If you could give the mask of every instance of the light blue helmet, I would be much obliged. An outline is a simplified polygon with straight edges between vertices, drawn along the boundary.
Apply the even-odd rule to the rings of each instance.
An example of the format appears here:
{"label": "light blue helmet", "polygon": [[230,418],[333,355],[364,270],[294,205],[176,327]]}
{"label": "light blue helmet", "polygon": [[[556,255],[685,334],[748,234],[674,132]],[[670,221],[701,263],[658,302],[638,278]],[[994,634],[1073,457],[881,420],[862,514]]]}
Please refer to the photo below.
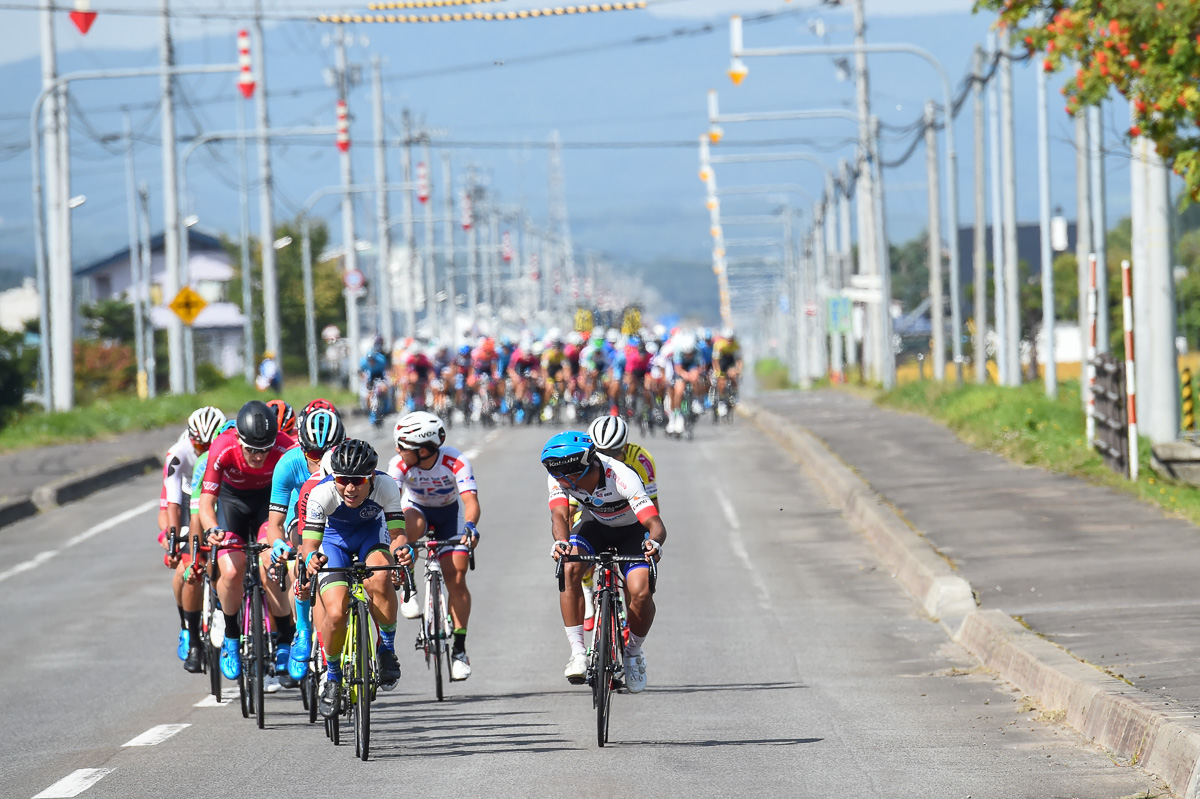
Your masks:
{"label": "light blue helmet", "polygon": [[595,445],[588,435],[577,432],[563,432],[557,434],[548,440],[541,453],[541,462],[551,475],[568,474],[580,474],[587,470],[595,459]]}

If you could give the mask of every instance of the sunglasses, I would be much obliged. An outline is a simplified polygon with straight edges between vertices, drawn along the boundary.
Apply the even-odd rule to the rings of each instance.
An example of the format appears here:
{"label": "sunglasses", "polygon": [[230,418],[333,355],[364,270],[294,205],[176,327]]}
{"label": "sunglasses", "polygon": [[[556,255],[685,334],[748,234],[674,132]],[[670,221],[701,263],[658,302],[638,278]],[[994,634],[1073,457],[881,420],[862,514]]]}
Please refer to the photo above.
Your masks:
{"label": "sunglasses", "polygon": [[350,486],[359,486],[368,482],[369,478],[365,476],[334,476],[335,483],[343,487]]}
{"label": "sunglasses", "polygon": [[264,455],[269,453],[273,448],[273,446],[264,447],[254,447],[247,444],[243,441],[239,439],[239,443],[246,452],[252,454]]}
{"label": "sunglasses", "polygon": [[323,456],[325,451],[318,449],[316,450],[304,450],[304,456],[310,461],[319,461]]}
{"label": "sunglasses", "polygon": [[567,480],[569,481],[577,479],[586,473],[588,469],[584,469],[580,471],[561,473],[563,472],[556,472],[550,471],[549,473],[551,477],[557,480]]}

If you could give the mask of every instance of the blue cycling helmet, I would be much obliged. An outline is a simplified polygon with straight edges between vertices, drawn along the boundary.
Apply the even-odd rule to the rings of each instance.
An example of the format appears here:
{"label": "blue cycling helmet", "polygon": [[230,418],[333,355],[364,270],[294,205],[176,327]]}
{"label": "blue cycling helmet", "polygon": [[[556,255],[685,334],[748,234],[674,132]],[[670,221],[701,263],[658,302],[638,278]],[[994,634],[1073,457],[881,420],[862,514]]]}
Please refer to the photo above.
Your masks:
{"label": "blue cycling helmet", "polygon": [[236,428],[237,421],[236,418],[227,421],[223,424],[219,430],[218,435],[232,429]]}
{"label": "blue cycling helmet", "polygon": [[470,345],[465,344],[458,347],[458,353],[461,355],[468,355],[471,353],[471,349]]}
{"label": "blue cycling helmet", "polygon": [[595,459],[595,445],[588,435],[578,432],[562,432],[549,439],[543,448],[540,459],[543,465],[551,475],[564,474],[580,474],[586,471]]}
{"label": "blue cycling helmet", "polygon": [[636,348],[641,346],[642,340],[640,336],[635,334],[630,336],[627,342],[629,346]]}

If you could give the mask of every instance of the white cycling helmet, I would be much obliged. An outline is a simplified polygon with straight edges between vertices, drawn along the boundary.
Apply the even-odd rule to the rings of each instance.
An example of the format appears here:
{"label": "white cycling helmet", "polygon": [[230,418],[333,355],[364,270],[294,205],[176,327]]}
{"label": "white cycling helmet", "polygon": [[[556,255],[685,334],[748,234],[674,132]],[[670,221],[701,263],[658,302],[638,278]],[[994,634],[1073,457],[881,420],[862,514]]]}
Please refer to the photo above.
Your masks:
{"label": "white cycling helmet", "polygon": [[628,439],[628,425],[620,416],[602,416],[597,418],[590,424],[588,432],[598,450],[606,452],[623,449]]}
{"label": "white cycling helmet", "polygon": [[695,335],[687,332],[679,334],[675,340],[676,345],[675,349],[679,352],[689,354],[696,351],[697,342]]}
{"label": "white cycling helmet", "polygon": [[194,411],[189,417],[187,425],[189,435],[192,440],[200,444],[211,444],[216,437],[227,420],[223,412],[214,406],[204,406]]}
{"label": "white cycling helmet", "polygon": [[544,353],[545,349],[545,345],[540,341],[534,341],[531,348],[531,353],[535,356],[540,357]]}
{"label": "white cycling helmet", "polygon": [[606,340],[610,343],[614,344],[618,342],[620,338],[620,333],[617,329],[613,328],[609,328],[606,334]]}
{"label": "white cycling helmet", "polygon": [[577,331],[571,331],[567,337],[567,343],[579,347],[583,342],[583,337],[581,333]]}
{"label": "white cycling helmet", "polygon": [[396,445],[402,449],[415,450],[427,445],[438,447],[445,441],[446,431],[443,423],[439,417],[431,413],[423,411],[415,411],[404,416],[397,421],[395,428],[395,437]]}
{"label": "white cycling helmet", "polygon": [[651,340],[646,342],[646,348],[649,353],[653,355],[657,355],[660,349],[658,343],[655,341]]}

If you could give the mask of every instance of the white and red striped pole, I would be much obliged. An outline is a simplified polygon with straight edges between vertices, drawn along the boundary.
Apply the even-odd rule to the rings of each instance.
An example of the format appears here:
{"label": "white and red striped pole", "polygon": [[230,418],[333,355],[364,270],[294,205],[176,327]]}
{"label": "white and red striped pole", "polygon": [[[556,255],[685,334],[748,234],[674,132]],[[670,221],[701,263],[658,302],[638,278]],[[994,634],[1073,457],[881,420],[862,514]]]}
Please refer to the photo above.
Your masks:
{"label": "white and red striped pole", "polygon": [[427,169],[423,161],[417,164],[417,199],[423,204],[427,202],[430,196],[430,189]]}
{"label": "white and red striped pole", "polygon": [[1089,254],[1089,277],[1087,303],[1088,321],[1088,344],[1086,353],[1085,378],[1086,404],[1087,411],[1086,420],[1086,439],[1089,450],[1094,447],[1095,431],[1095,405],[1094,400],[1096,344],[1098,299],[1096,289],[1097,258],[1095,254]]}
{"label": "white and red striped pole", "polygon": [[1122,301],[1124,333],[1126,386],[1127,404],[1128,453],[1128,468],[1129,480],[1137,481],[1139,469],[1138,450],[1135,369],[1131,267],[1129,260],[1123,260],[1122,265],[1122,285],[1123,297]]}
{"label": "white and red striped pole", "polygon": [[344,100],[338,100],[337,105],[336,140],[337,148],[342,152],[347,152],[350,146],[347,107]]}
{"label": "white and red striped pole", "polygon": [[256,83],[253,77],[250,53],[250,41],[248,31],[243,29],[238,32],[237,40],[239,71],[238,87],[245,99],[250,99],[254,92]]}

